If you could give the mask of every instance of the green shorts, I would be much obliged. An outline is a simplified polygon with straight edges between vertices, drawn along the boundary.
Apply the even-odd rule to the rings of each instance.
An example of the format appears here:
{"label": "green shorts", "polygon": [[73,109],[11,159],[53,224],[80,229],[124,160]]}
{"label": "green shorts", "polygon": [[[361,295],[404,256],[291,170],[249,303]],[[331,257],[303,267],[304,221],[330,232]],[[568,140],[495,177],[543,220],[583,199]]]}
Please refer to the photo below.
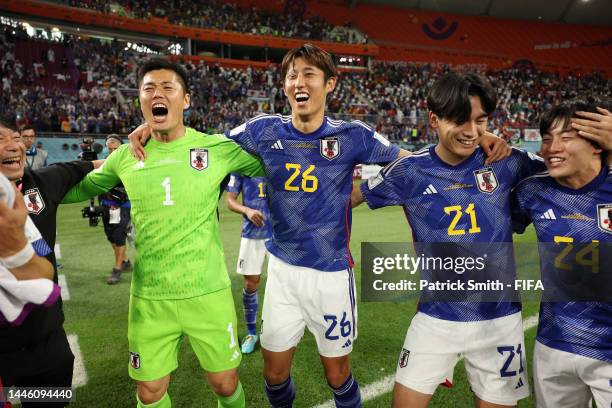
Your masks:
{"label": "green shorts", "polygon": [[178,351],[183,335],[188,335],[191,346],[203,369],[209,372],[218,372],[236,368],[241,360],[241,354],[237,339],[237,321],[235,309],[230,287],[216,292],[193,298],[174,300],[148,300],[132,295],[130,299],[128,323],[128,338],[130,355],[129,374],[132,379],[140,381],[152,381],[163,377],[175,370],[178,366]]}

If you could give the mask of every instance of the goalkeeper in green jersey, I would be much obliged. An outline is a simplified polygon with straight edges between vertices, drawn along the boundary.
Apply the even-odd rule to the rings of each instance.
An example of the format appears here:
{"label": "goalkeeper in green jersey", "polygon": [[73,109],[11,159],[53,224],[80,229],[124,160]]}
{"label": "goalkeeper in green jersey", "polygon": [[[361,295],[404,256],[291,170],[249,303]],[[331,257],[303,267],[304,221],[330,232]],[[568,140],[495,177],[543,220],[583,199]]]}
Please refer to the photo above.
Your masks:
{"label": "goalkeeper in green jersey", "polygon": [[152,130],[153,138],[146,146],[147,162],[139,162],[131,156],[127,145],[121,146],[108,157],[102,167],[92,172],[66,195],[63,202],[78,202],[109,190],[119,182],[123,183],[131,200],[132,219],[135,228],[137,253],[132,283],[128,322],[129,358],[129,374],[137,383],[138,407],[171,407],[167,390],[171,372],[177,368],[179,344],[183,335],[187,335],[213,390],[217,394],[219,407],[245,407],[245,396],[236,371],[242,357],[237,340],[237,320],[219,232],[217,208],[224,181],[230,173],[235,172],[251,177],[264,175],[260,161],[223,135],[204,135],[183,125],[183,111],[189,107],[187,75],[181,67],[164,59],[156,58],[145,62],[139,71],[139,98],[145,121]]}

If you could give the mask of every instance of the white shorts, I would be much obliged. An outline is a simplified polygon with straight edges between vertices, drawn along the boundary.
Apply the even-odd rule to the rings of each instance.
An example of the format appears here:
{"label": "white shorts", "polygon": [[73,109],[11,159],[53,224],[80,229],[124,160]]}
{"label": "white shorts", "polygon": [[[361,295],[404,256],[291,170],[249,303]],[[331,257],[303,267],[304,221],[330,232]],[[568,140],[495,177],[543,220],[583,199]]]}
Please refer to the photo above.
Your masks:
{"label": "white shorts", "polygon": [[612,363],[607,362],[551,348],[536,341],[534,349],[534,357],[533,370],[536,399],[538,408],[591,408],[591,399],[594,399],[598,408],[610,408],[612,404]]}
{"label": "white shorts", "polygon": [[337,357],[349,354],[357,337],[357,316],[354,275],[351,269],[335,272],[325,272],[309,268],[291,265],[270,254],[262,315],[261,346],[267,350],[274,352],[282,352],[297,346],[304,333],[305,326],[315,337],[320,355],[326,357]]}
{"label": "white shorts", "polygon": [[243,275],[260,275],[267,252],[265,245],[265,239],[251,239],[242,237],[237,264],[237,273]]}
{"label": "white shorts", "polygon": [[418,311],[408,329],[396,374],[396,382],[423,394],[433,395],[439,384],[452,385],[454,368],[459,359],[463,357],[469,383],[474,394],[483,401],[503,405],[515,405],[517,401],[529,395],[529,388],[521,313],[484,321],[464,322],[450,321],[434,318]]}

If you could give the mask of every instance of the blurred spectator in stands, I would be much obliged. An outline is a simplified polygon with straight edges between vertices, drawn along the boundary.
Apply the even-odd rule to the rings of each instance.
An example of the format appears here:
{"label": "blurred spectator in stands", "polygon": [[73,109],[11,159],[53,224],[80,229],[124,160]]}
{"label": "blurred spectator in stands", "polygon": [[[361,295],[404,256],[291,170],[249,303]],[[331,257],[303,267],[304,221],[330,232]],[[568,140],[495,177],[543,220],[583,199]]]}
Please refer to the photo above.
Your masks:
{"label": "blurred spectator in stands", "polygon": [[36,145],[36,130],[30,125],[22,125],[19,130],[22,140],[26,148],[26,157],[25,168],[27,169],[36,170],[46,166],[47,164],[48,153],[44,149],[39,149]]}

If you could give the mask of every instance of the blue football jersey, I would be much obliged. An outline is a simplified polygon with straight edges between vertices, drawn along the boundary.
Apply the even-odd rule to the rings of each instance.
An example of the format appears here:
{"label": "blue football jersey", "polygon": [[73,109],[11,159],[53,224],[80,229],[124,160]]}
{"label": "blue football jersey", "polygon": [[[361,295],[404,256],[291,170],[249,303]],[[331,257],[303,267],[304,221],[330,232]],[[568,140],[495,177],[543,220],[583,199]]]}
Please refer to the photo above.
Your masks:
{"label": "blue football jersey", "polygon": [[[545,172],[526,179],[517,186],[515,193],[515,200],[518,224],[526,226],[529,222],[533,222],[539,242],[550,243],[553,248],[557,248],[561,257],[570,261],[577,261],[580,256],[593,260],[593,253],[580,255],[577,250],[581,246],[588,251],[598,251],[600,247],[596,241],[605,244],[608,251],[612,242],[612,171],[605,167],[597,178],[585,186],[576,190],[565,187],[559,184]],[[541,302],[537,340],[550,347],[572,353],[612,363],[612,303],[608,302]],[[598,269],[600,273],[611,273],[609,259],[600,253]],[[548,277],[557,272],[552,263],[542,264],[542,279]],[[594,247],[579,245],[594,243]],[[560,262],[568,263],[561,258]]]}
{"label": "blue football jersey", "polygon": [[302,133],[293,126],[289,116],[273,115],[260,115],[230,131],[228,135],[250,153],[260,156],[264,164],[268,186],[268,199],[272,223],[272,238],[265,244],[271,253],[289,264],[312,268],[322,271],[340,271],[352,266],[349,244],[351,221],[350,194],[352,190],[352,178],[355,165],[361,163],[374,163],[387,164],[398,157],[399,149],[362,122],[356,121],[348,122],[338,121],[325,117],[320,128],[309,134]]}
{"label": "blue football jersey", "polygon": [[[368,205],[373,209],[394,205],[403,206],[416,243],[457,243],[458,250],[475,243],[481,244],[479,248],[485,248],[487,243],[512,243],[512,227],[510,198],[511,190],[523,178],[543,170],[544,164],[541,158],[519,149],[513,149],[511,156],[503,160],[484,166],[486,156],[480,148],[460,164],[455,166],[450,165],[441,160],[435,151],[435,146],[431,146],[408,157],[400,158],[381,170],[379,174],[361,185],[361,190]],[[440,319],[456,321],[478,321],[501,317],[520,311],[520,303],[500,300],[496,302],[455,302],[431,301],[419,303],[419,311]],[[515,271],[511,244],[497,246],[497,258],[509,262],[505,269],[515,277]]]}
{"label": "blue football jersey", "polygon": [[263,226],[259,227],[252,223],[247,217],[243,217],[242,237],[252,239],[267,239],[271,237],[270,216],[266,196],[266,188],[267,180],[263,177],[255,177],[251,178],[236,174],[231,174],[230,179],[226,187],[226,191],[234,193],[238,195],[242,194],[243,205],[253,209],[258,210],[264,215],[265,221]]}

